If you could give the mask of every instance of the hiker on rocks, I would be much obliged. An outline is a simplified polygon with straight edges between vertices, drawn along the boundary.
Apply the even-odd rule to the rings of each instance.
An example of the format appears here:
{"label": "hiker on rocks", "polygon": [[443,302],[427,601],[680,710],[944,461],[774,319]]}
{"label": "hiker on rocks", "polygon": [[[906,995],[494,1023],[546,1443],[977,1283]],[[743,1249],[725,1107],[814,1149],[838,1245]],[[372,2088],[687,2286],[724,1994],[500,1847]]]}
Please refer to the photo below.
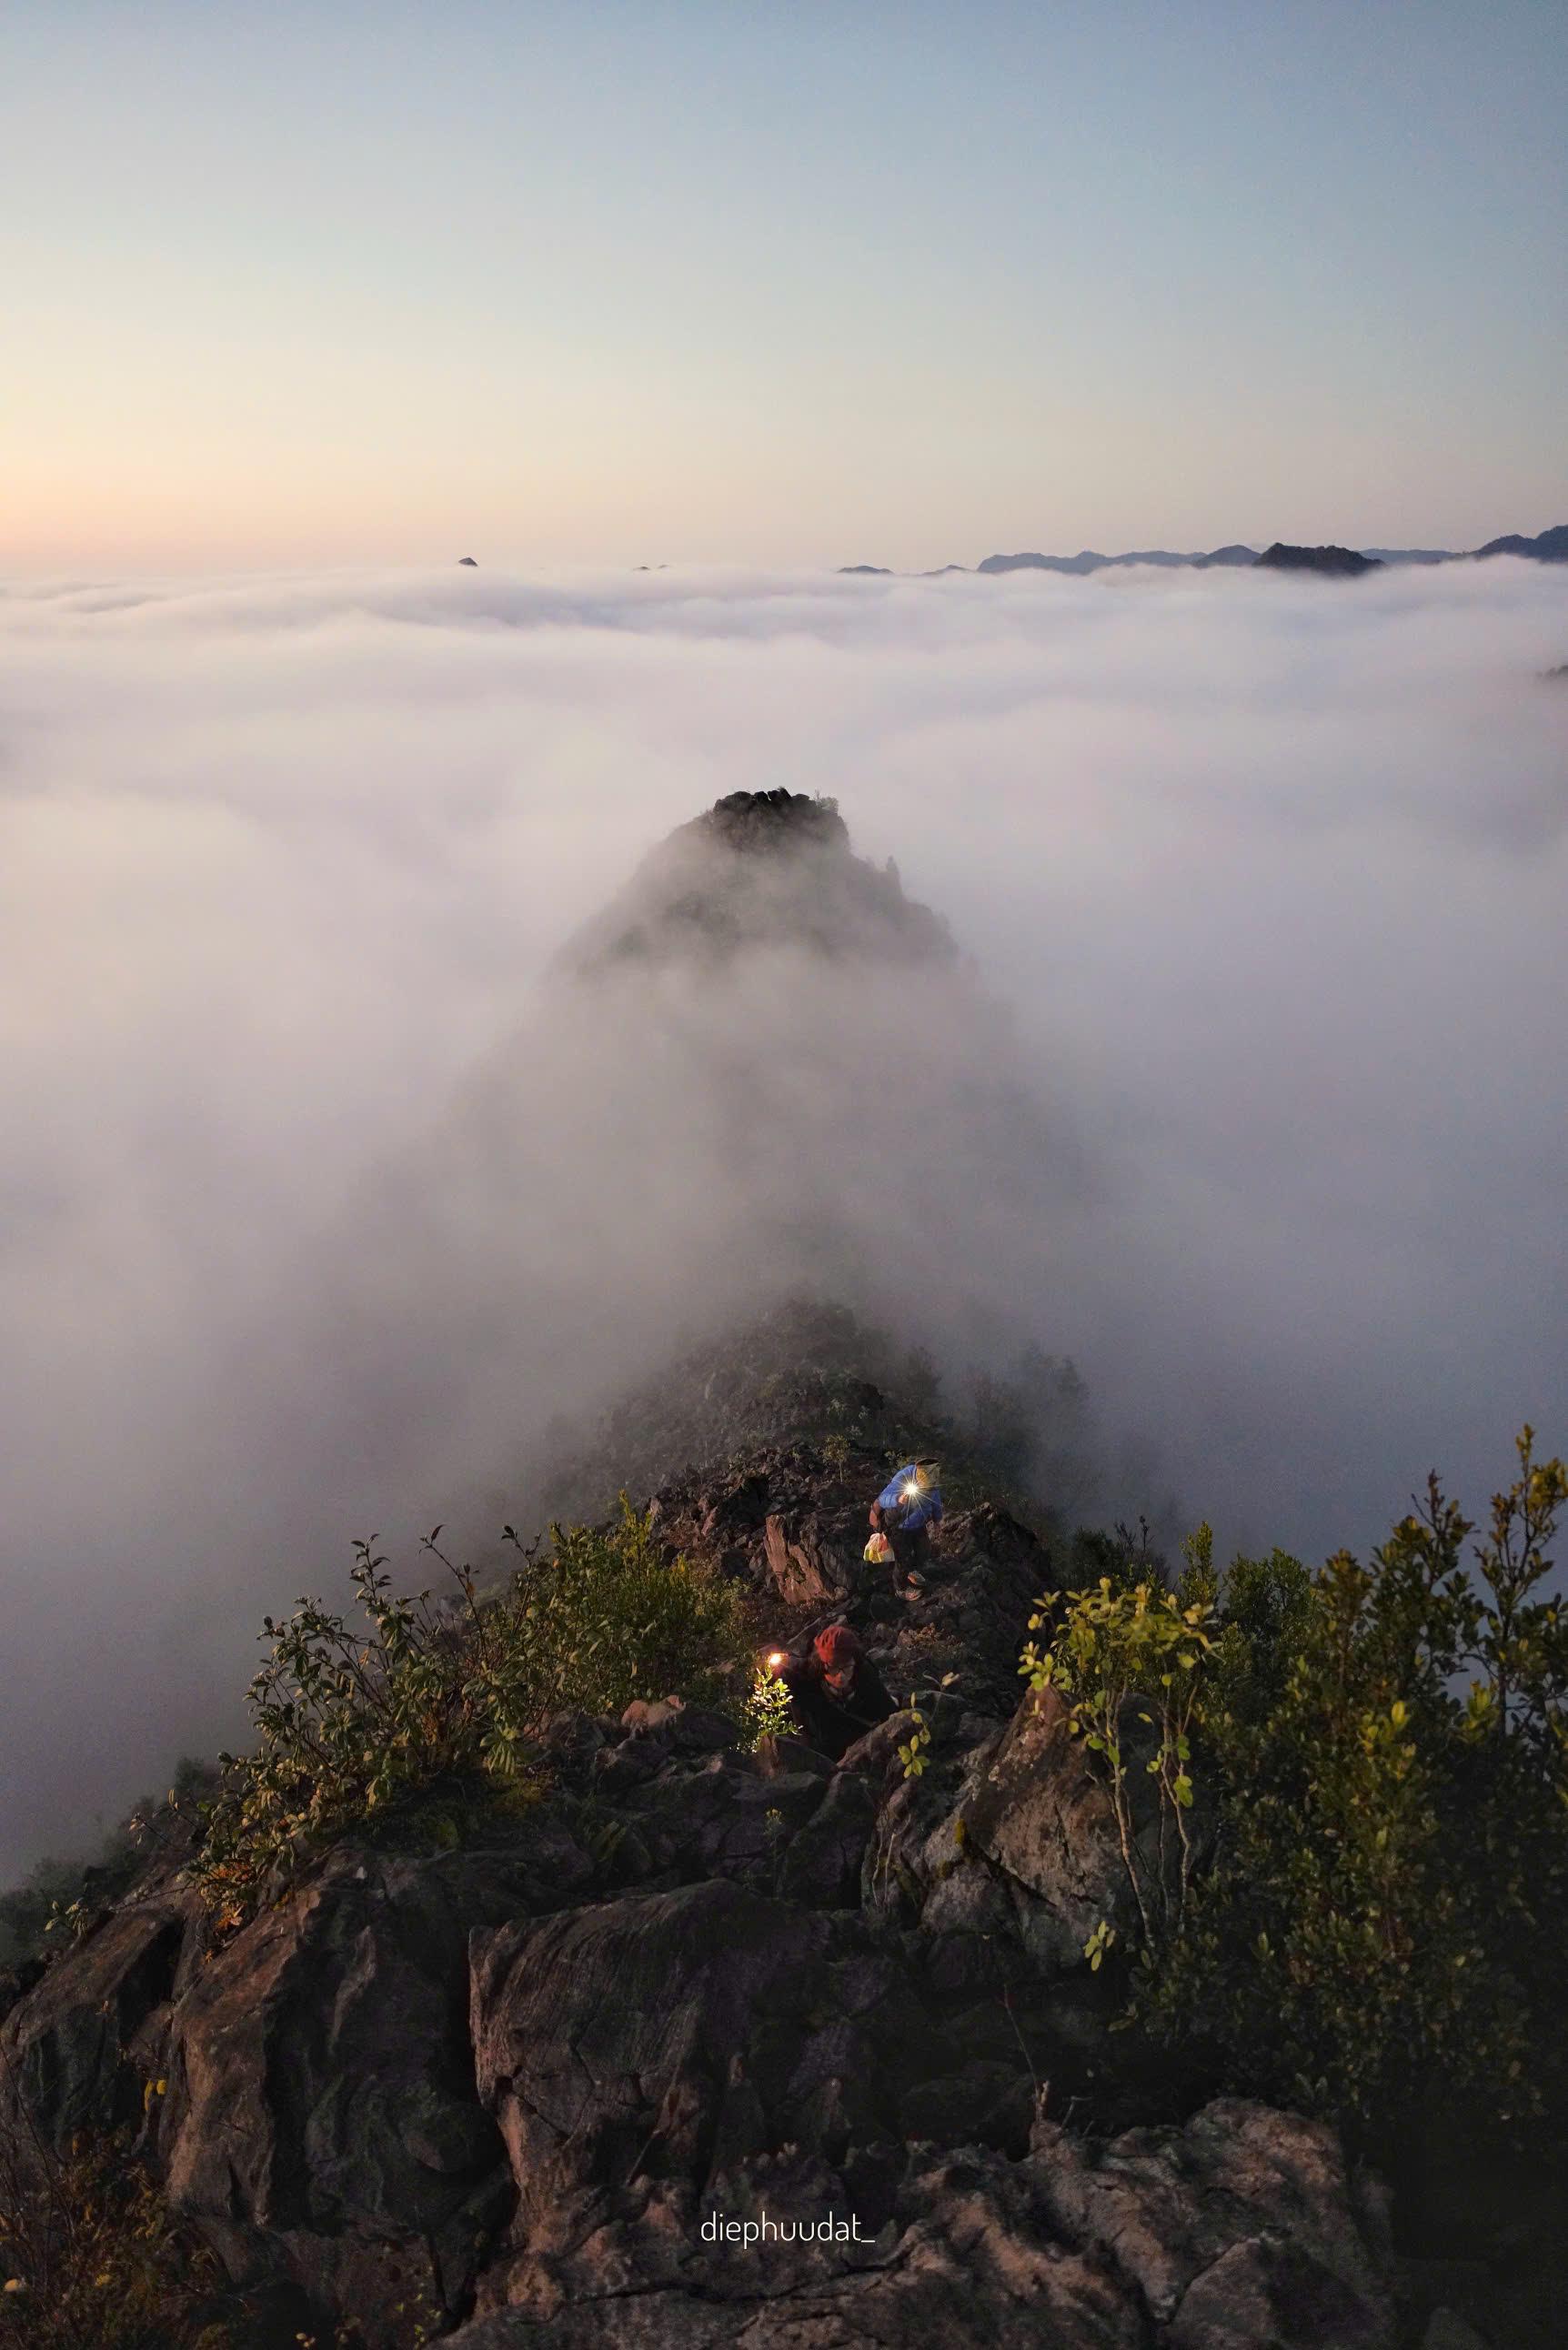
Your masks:
{"label": "hiker on rocks", "polygon": [[937,1463],[929,1459],[909,1462],[898,1470],[870,1508],[871,1541],[867,1544],[866,1557],[874,1561],[891,1560],[897,1575],[907,1576],[923,1572],[929,1565],[931,1529],[943,1519],[943,1502],[936,1481]]}
{"label": "hiker on rocks", "polygon": [[896,1704],[851,1627],[839,1623],[819,1633],[806,1657],[784,1663],[775,1675],[788,1690],[800,1734],[813,1748],[836,1761],[865,1733],[896,1711]]}

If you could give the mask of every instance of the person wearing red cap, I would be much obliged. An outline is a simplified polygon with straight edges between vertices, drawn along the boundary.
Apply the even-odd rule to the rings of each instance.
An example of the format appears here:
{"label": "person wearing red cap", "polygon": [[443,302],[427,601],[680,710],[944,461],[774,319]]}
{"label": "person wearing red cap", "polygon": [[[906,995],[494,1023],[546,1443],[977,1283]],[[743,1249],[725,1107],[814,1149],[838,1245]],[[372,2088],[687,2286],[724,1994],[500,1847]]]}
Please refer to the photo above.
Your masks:
{"label": "person wearing red cap", "polygon": [[840,1622],[819,1632],[805,1658],[787,1661],[775,1675],[787,1687],[801,1735],[816,1750],[836,1761],[855,1742],[897,1710],[894,1701],[851,1627]]}

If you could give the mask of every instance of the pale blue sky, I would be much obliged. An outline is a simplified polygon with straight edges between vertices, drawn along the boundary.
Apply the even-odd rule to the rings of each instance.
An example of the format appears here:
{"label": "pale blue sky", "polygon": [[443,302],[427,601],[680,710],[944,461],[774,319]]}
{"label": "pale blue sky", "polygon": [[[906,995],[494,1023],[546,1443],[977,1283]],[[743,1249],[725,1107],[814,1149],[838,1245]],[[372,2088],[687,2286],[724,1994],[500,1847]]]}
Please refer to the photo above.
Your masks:
{"label": "pale blue sky", "polygon": [[1556,0],[1046,5],[708,5],[708,0],[239,7],[14,0],[0,26],[0,562],[14,572],[88,566],[401,562],[971,562],[995,548],[1214,545],[1237,536],[1461,546],[1568,518],[1568,11]]}

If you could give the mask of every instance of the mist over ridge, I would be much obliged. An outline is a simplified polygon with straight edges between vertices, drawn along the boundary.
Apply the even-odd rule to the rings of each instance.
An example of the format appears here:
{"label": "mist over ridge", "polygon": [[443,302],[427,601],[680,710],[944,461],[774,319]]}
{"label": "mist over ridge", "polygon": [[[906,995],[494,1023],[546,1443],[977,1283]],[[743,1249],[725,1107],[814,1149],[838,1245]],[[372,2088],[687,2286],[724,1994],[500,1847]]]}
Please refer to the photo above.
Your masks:
{"label": "mist over ridge", "polygon": [[[5,983],[5,1749],[9,1866],[156,1779],[180,1749],[233,1736],[259,1615],[334,1578],[359,1532],[407,1546],[456,1499],[482,1521],[545,1428],[767,1298],[805,1284],[937,1342],[958,1367],[1033,1341],[1082,1364],[1123,1507],[1176,1490],[1229,1541],[1366,1544],[1434,1461],[1473,1505],[1502,1475],[1521,1419],[1563,1450],[1564,702],[1541,674],[1568,656],[1563,573],[1506,558],[1365,578],[1351,599],[1244,572],[916,582],[742,574],[536,579],[487,572],[68,589],[0,598],[0,948]],[[732,903],[723,952],[649,959],[605,948],[683,920],[662,840],[742,789],[837,800],[849,837]]]}

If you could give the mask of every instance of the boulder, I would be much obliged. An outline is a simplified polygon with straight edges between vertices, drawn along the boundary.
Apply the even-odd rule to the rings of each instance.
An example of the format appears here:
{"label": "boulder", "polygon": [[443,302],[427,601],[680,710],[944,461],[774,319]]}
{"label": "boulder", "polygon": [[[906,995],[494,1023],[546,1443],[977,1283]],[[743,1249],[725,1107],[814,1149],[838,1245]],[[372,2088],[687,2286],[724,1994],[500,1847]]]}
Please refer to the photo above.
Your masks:
{"label": "boulder", "polygon": [[784,1772],[768,1779],[715,1756],[700,1767],[669,1766],[655,1778],[621,1797],[624,1812],[649,1856],[649,1870],[685,1881],[718,1877],[746,1878],[771,1871],[786,1838],[801,1827],[823,1799],[826,1781],[815,1771]]}
{"label": "boulder", "polygon": [[473,1925],[552,1907],[585,1887],[592,1865],[556,1821],[544,1815],[506,1852],[409,1859],[341,1849],[292,1899],[256,1918],[205,1965],[173,2009],[160,2149],[173,2207],[200,2224],[238,2282],[286,2274],[325,2308],[358,2319],[371,2350],[394,2350],[465,2300],[491,2231],[504,2220],[513,2198],[501,2140],[475,2093],[466,2002],[466,1943]]}
{"label": "boulder", "polygon": [[819,1807],[792,1839],[783,1859],[778,1889],[788,1899],[832,1908],[858,1901],[863,1861],[875,1825],[875,1799],[867,1780],[837,1773],[830,1781]]}
{"label": "boulder", "polygon": [[756,1762],[762,1774],[770,1778],[803,1772],[830,1779],[837,1766],[833,1760],[807,1743],[804,1739],[790,1733],[769,1733],[761,1740],[756,1751]]}
{"label": "boulder", "polygon": [[846,1586],[836,1564],[815,1542],[809,1550],[801,1539],[791,1539],[782,1516],[771,1513],[764,1523],[764,1547],[769,1582],[776,1596],[791,1607],[810,1609],[828,1606],[842,1596]]}
{"label": "boulder", "polygon": [[1338,2135],[1326,2126],[1241,2099],[1220,2099],[1203,2108],[1184,2128],[1132,2129],[1097,2153],[1054,2124],[1037,2124],[1031,2155],[1052,2220],[1076,2239],[1107,2242],[1175,2350],[1386,2350],[1396,2337],[1389,2243],[1380,2211],[1353,2197]]}
{"label": "boulder", "polygon": [[[973,2144],[954,2154],[926,2146],[852,2147],[837,2166],[793,2150],[745,2158],[701,2193],[682,2183],[586,2193],[559,2228],[549,2251],[513,2268],[510,2303],[477,2317],[452,2338],[462,2350],[1395,2350],[1386,2246],[1362,2234],[1332,2134],[1259,2107],[1210,2106],[1182,2131],[1130,2134],[1095,2156],[1060,2131],[1039,2126],[1032,2151],[1016,2161]],[[958,2118],[960,2095],[992,2086],[978,2067],[949,2087],[946,2118]]]}
{"label": "boulder", "polygon": [[163,2074],[162,2038],[176,1985],[190,1974],[204,1941],[204,1919],[197,1897],[170,1887],[157,1898],[130,1903],[108,1915],[82,1941],[68,1945],[14,2003],[0,2031],[0,2130],[35,2133],[58,2150],[79,2130],[114,2127],[140,2117],[148,2083]]}
{"label": "boulder", "polygon": [[[1006,1731],[992,1748],[981,1748],[954,1820],[966,1846],[998,1866],[1017,1888],[1016,1910],[1023,1945],[1037,1966],[1050,1972],[1067,1972],[1083,1964],[1085,1945],[1102,1920],[1126,1937],[1137,1929],[1138,1918],[1110,1791],[1099,1760],[1070,1731],[1065,1704],[1056,1690],[1027,1692]],[[1125,1710],[1122,1730],[1136,1857],[1152,1882],[1158,1868],[1159,1809],[1155,1783],[1144,1766],[1152,1749],[1136,1699]],[[1208,1834],[1202,1815],[1188,1815],[1198,1856]]]}
{"label": "boulder", "polygon": [[791,2107],[816,2084],[802,2074],[809,2043],[792,2049],[784,2025],[806,2005],[825,1939],[810,1915],[729,1883],[709,1882],[662,1894],[633,1896],[572,1915],[476,1932],[471,1940],[472,2013],[478,2095],[506,2141],[524,2226],[543,2220],[557,2198],[585,2187],[679,2176],[699,2186],[722,2150],[732,2158],[762,2150],[792,2118]]}

